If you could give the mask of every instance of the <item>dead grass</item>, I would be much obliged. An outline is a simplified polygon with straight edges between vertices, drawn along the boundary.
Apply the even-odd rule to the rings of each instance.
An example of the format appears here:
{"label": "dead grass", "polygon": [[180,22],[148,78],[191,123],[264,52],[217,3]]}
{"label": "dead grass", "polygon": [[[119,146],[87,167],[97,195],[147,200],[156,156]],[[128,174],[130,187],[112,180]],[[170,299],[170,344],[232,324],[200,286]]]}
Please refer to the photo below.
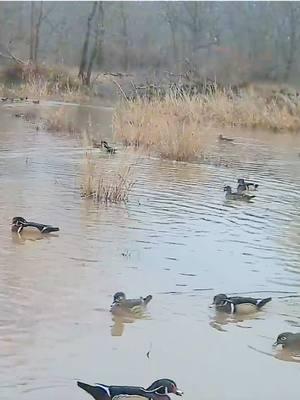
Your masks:
{"label": "dead grass", "polygon": [[70,116],[62,106],[61,108],[60,108],[54,112],[52,111],[50,115],[42,119],[43,123],[43,125],[47,131],[52,132],[57,132],[57,133],[61,132],[73,134],[78,134],[82,133],[82,130],[80,129],[78,125],[75,125]]}
{"label": "dead grass", "polygon": [[60,99],[67,101],[87,100],[91,94],[87,88],[83,86],[74,71],[69,70],[64,67],[58,66],[47,67],[45,66],[34,66],[29,64],[22,65],[19,64],[15,65],[11,65],[1,70],[0,75],[0,79],[3,83],[0,87],[0,95],[3,97],[11,97],[9,98],[21,97],[51,99]]}
{"label": "dead grass", "polygon": [[103,164],[104,160],[98,159],[94,156],[92,152],[88,152],[85,157],[81,188],[81,195],[85,198],[92,198],[95,202],[112,203],[117,203],[126,202],[128,199],[128,195],[134,185],[134,181],[132,178],[132,170],[133,164],[127,160],[123,160],[119,163],[111,165],[111,170],[107,170],[107,163]]}
{"label": "dead grass", "polygon": [[245,93],[241,97],[225,94],[222,90],[214,94],[190,97],[176,98],[172,95],[160,100],[156,99],[150,102],[139,99],[133,102],[124,102],[118,106],[114,116],[114,129],[116,137],[126,145],[141,146],[148,149],[164,158],[181,161],[191,161],[198,157],[205,149],[208,133],[212,130],[231,127],[258,128],[276,131],[300,131],[300,104],[296,103],[286,96],[259,97],[255,94]]}
{"label": "dead grass", "polygon": [[161,101],[157,100],[150,103],[140,100],[136,102],[129,102],[119,107],[114,116],[113,124],[117,139],[121,140],[124,144],[143,148],[154,152],[163,158],[180,161],[191,161],[196,158],[202,148],[201,136],[199,130],[198,118],[191,114],[191,110],[188,110],[190,104],[186,101],[179,102],[174,98],[169,97]]}

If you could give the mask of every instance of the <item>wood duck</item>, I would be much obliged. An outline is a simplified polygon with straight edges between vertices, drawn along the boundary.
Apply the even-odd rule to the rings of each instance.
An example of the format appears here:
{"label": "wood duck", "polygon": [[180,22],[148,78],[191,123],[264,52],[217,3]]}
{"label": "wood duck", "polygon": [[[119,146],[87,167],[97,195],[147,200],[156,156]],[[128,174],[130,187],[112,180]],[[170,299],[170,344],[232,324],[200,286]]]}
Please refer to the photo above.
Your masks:
{"label": "wood duck", "polygon": [[224,137],[221,133],[218,137],[220,141],[231,142],[235,141],[233,140],[235,139],[231,138]]}
{"label": "wood duck", "polygon": [[106,149],[108,153],[113,154],[117,153],[116,152],[116,149],[108,145],[107,141],[103,140],[101,140],[100,145]]}
{"label": "wood duck", "polygon": [[128,311],[135,314],[142,314],[148,304],[152,299],[152,295],[149,295],[145,297],[146,298],[141,297],[137,299],[127,299],[125,293],[123,292],[118,292],[114,294],[113,298],[113,302],[111,306],[111,310],[110,310],[113,314],[118,315],[124,311]]}
{"label": "wood duck", "polygon": [[300,350],[300,333],[297,333],[285,332],[280,334],[279,334],[273,346],[274,347],[279,346],[277,345],[282,345],[282,348],[285,348],[293,350]]}
{"label": "wood duck", "polygon": [[259,185],[255,183],[246,181],[242,178],[240,178],[236,181],[238,182],[237,191],[239,193],[241,193],[248,190],[257,190],[257,189]]}
{"label": "wood duck", "polygon": [[226,191],[225,197],[226,199],[231,200],[235,200],[246,201],[248,202],[257,196],[253,195],[249,195],[242,193],[236,192],[232,192],[232,190],[230,186],[225,186],[224,189],[225,193]]}
{"label": "wood duck", "polygon": [[158,400],[171,400],[167,393],[172,393],[182,397],[183,392],[178,389],[176,384],[173,380],[169,379],[159,379],[151,384],[147,389],[142,387],[132,386],[110,386],[102,384],[91,385],[78,381],[77,385],[88,393],[96,400],[111,400],[120,396],[128,397],[129,396],[139,396],[147,399]]}
{"label": "wood duck", "polygon": [[216,310],[230,314],[236,314],[234,313],[243,314],[252,313],[258,311],[266,304],[272,300],[272,297],[261,299],[249,297],[243,297],[237,296],[229,297],[224,294],[219,294],[214,296],[213,303],[215,306]]}
{"label": "wood duck", "polygon": [[41,233],[49,233],[59,231],[59,228],[48,225],[32,222],[27,221],[22,217],[14,217],[12,220],[11,228],[12,232],[15,232],[19,234],[27,230],[37,230]]}

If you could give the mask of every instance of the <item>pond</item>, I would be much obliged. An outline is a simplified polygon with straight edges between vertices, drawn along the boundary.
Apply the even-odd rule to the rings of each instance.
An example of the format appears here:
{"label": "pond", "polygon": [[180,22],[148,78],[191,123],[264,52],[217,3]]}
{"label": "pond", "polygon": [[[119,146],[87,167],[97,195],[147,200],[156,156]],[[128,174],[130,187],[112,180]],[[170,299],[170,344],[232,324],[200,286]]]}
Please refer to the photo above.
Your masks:
{"label": "pond", "polygon": [[[298,398],[299,359],[271,347],[279,332],[300,330],[300,186],[299,167],[300,135],[236,131],[228,133],[236,138],[234,144],[217,142],[216,136],[209,138],[208,149],[229,162],[218,165],[179,163],[140,157],[134,171],[136,183],[126,205],[97,205],[80,197],[80,166],[85,152],[79,140],[67,134],[55,134],[35,129],[34,125],[14,116],[15,108],[1,107],[0,144],[0,179],[1,183],[0,214],[1,267],[0,272],[0,372],[1,400],[23,400],[84,399],[88,396],[75,386],[77,379],[92,383],[149,386],[155,379],[167,377],[175,380],[187,399],[226,400],[281,400],[283,395],[290,400]],[[214,295],[219,292],[230,294],[238,293],[274,299],[259,313],[246,319],[218,316],[209,306]],[[153,295],[146,319],[114,321],[109,311],[113,294],[121,289],[131,297]],[[59,234],[39,240],[26,240],[11,235],[10,228],[11,218],[18,215],[39,222],[60,226]],[[110,137],[112,109],[66,106],[66,112],[73,113],[79,124],[88,113],[100,135]],[[223,188],[226,183],[235,186],[239,176],[255,180],[259,185],[254,202],[237,204],[225,200]],[[123,149],[113,156],[103,155],[103,167],[108,168],[121,157]],[[52,104],[39,104],[40,108],[57,107]]]}

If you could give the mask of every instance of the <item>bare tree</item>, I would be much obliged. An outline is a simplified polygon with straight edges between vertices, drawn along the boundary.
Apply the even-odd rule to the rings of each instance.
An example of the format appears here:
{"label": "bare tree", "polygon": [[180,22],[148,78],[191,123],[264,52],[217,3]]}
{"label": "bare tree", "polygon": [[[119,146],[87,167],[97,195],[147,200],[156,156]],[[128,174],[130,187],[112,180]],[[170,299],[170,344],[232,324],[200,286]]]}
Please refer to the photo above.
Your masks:
{"label": "bare tree", "polygon": [[298,3],[287,3],[286,6],[288,9],[288,23],[289,27],[288,40],[288,51],[284,79],[287,80],[290,78],[291,71],[295,61],[296,49],[297,51],[298,35],[297,28],[299,24],[299,7]]}
{"label": "bare tree", "polygon": [[32,61],[33,61],[34,57],[34,39],[35,35],[34,34],[34,19],[35,9],[35,5],[34,1],[31,1],[31,6],[30,23],[30,51],[29,60]]}
{"label": "bare tree", "polygon": [[34,63],[37,63],[38,54],[40,39],[40,30],[43,17],[43,1],[40,1],[39,13],[38,16],[37,21],[35,25],[34,33],[35,41],[34,46],[33,59]]}
{"label": "bare tree", "polygon": [[179,20],[186,28],[189,31],[191,40],[192,47],[191,49],[193,53],[200,49],[209,49],[213,46],[219,44],[220,38],[219,30],[216,25],[216,20],[214,10],[215,5],[208,2],[192,1],[182,2],[183,12]]}
{"label": "bare tree", "polygon": [[85,80],[85,74],[88,61],[88,56],[89,44],[91,33],[91,27],[97,8],[97,2],[93,2],[92,9],[88,17],[87,25],[87,29],[82,50],[81,59],[79,69],[79,75],[78,73],[79,79],[80,77],[83,83]]}
{"label": "bare tree", "polygon": [[119,7],[120,7],[121,30],[122,39],[123,55],[123,67],[126,72],[128,70],[129,62],[129,47],[128,26],[128,16],[125,10],[124,3],[125,2],[121,2]]}
{"label": "bare tree", "polygon": [[176,37],[176,33],[178,32],[179,19],[178,12],[177,8],[175,8],[175,4],[170,4],[169,2],[165,2],[164,4],[163,2],[163,15],[165,20],[168,24],[170,29],[171,37],[172,50],[173,54],[173,58],[175,62],[178,62],[178,49]]}
{"label": "bare tree", "polygon": [[88,64],[86,75],[84,81],[85,79],[85,84],[89,86],[91,81],[91,77],[93,65],[97,56],[101,51],[102,54],[102,45],[104,30],[104,14],[103,1],[99,2],[98,1],[97,16],[95,28],[95,32],[94,45],[89,59]]}

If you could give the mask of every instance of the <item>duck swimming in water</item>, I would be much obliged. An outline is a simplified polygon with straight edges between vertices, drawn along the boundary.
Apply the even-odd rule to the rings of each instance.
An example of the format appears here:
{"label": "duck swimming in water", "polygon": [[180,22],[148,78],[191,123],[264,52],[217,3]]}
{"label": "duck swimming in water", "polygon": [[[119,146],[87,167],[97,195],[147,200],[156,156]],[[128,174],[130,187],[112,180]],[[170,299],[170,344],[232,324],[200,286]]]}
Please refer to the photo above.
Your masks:
{"label": "duck swimming in water", "polygon": [[103,146],[107,151],[107,152],[111,154],[115,154],[116,153],[116,149],[108,145],[107,141],[103,140],[102,140],[100,144],[102,148]]}
{"label": "duck swimming in water", "polygon": [[59,231],[59,228],[51,225],[48,225],[25,220],[25,218],[21,217],[15,217],[12,219],[11,230],[11,231],[20,234],[24,231],[29,230],[36,230],[40,232],[41,233],[45,234]]}
{"label": "duck swimming in water", "polygon": [[123,311],[136,313],[143,312],[148,304],[152,299],[152,295],[149,295],[145,297],[146,298],[141,297],[137,299],[127,299],[125,293],[123,292],[118,292],[114,294],[113,298],[113,302],[111,306],[111,312],[114,314],[118,314]]}
{"label": "duck swimming in water", "polygon": [[231,138],[224,137],[221,133],[218,137],[219,140],[222,141],[229,142],[233,142],[234,140],[235,139]]}
{"label": "duck swimming in water", "polygon": [[224,191],[226,192],[225,197],[226,199],[231,200],[236,200],[245,201],[249,202],[250,201],[257,196],[253,195],[248,195],[243,193],[237,192],[232,192],[232,191],[231,187],[227,185],[227,186],[224,187]]}
{"label": "duck swimming in water", "polygon": [[235,313],[243,314],[252,313],[259,310],[266,304],[272,300],[272,297],[262,299],[249,297],[244,297],[236,296],[230,297],[224,294],[219,294],[214,296],[213,303],[215,306],[216,310],[230,314],[237,314]]}
{"label": "duck swimming in water", "polygon": [[292,350],[300,350],[300,333],[297,333],[285,332],[280,334],[279,334],[273,346],[274,347],[279,346],[277,345],[282,345],[282,348],[286,348]]}
{"label": "duck swimming in water", "polygon": [[146,399],[159,400],[171,400],[167,393],[172,393],[182,397],[183,392],[178,389],[176,384],[173,380],[169,379],[159,379],[151,384],[147,389],[142,387],[134,386],[110,386],[102,384],[90,385],[83,382],[77,382],[77,385],[88,393],[96,400],[111,400],[120,396],[128,398],[128,396],[138,396],[142,397]]}
{"label": "duck swimming in water", "polygon": [[248,190],[248,191],[252,189],[253,190],[257,190],[257,189],[259,185],[253,182],[246,181],[242,178],[240,178],[236,181],[238,182],[237,191],[239,193],[241,193]]}

